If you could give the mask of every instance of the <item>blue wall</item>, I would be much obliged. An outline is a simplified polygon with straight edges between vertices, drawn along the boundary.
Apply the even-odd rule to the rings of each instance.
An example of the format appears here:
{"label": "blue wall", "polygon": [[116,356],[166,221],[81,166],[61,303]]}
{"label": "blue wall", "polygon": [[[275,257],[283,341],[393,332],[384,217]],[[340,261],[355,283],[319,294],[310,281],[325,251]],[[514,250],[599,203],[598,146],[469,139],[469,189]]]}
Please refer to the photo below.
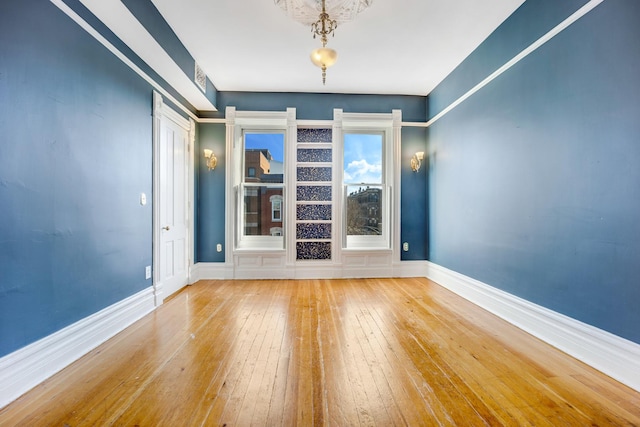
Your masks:
{"label": "blue wall", "polygon": [[402,132],[401,161],[401,241],[409,244],[409,252],[401,251],[401,260],[426,260],[428,255],[428,198],[426,180],[428,166],[426,158],[418,172],[413,172],[410,168],[411,157],[418,151],[426,152],[426,128],[403,127]]}
{"label": "blue wall", "polygon": [[[416,96],[327,94],[295,93],[272,93],[218,92],[219,112],[216,116],[222,116],[226,106],[235,106],[238,110],[261,111],[284,111],[288,107],[295,107],[297,119],[326,120],[333,120],[333,108],[342,108],[346,112],[375,113],[389,113],[394,109],[402,109],[404,121],[424,121],[426,116],[426,103],[424,97]],[[424,151],[426,146],[426,135],[424,129],[404,128],[402,132],[402,155],[401,196],[402,200],[401,213],[401,241],[409,242],[410,251],[401,253],[402,260],[425,260],[427,256],[427,239],[425,215],[427,207],[425,168],[416,174],[410,171],[408,166],[411,156],[417,151]],[[224,255],[215,252],[215,243],[224,243],[224,168],[217,169],[212,173],[203,171],[203,161],[197,174],[198,180],[198,210],[196,224],[196,261],[201,262],[224,262]],[[201,124],[199,128],[201,133],[199,153],[205,148],[212,148],[218,156],[220,162],[224,155],[224,147],[225,141],[224,126]]]}
{"label": "blue wall", "polygon": [[[145,280],[144,268],[152,262],[151,206],[152,182],[152,88],[51,3],[44,0],[2,1],[0,8],[0,132],[2,139],[0,149],[0,357],[151,286],[151,280]],[[138,201],[142,191],[148,196],[148,204],[142,207]]]}
{"label": "blue wall", "polygon": [[283,111],[288,107],[296,107],[296,119],[323,120],[333,120],[333,109],[340,108],[345,112],[368,113],[391,113],[391,109],[403,109],[403,121],[424,121],[426,116],[426,106],[425,97],[419,96],[388,95],[342,94],[320,93],[291,93],[219,92],[217,98],[219,112],[210,116],[215,117],[223,117],[226,106],[234,106],[238,110],[261,111]]}
{"label": "blue wall", "polygon": [[[640,221],[640,69],[640,3],[634,0],[606,1],[436,122],[427,132],[430,155],[429,187],[430,225],[429,257],[432,261],[549,308],[631,340],[640,343],[640,285]],[[433,115],[579,7],[583,1],[559,2],[550,1],[528,1],[490,38],[429,96],[429,107]]]}
{"label": "blue wall", "polygon": [[[211,124],[203,123],[198,125],[198,131],[196,147],[197,158],[195,188],[196,193],[195,252],[196,262],[225,262],[225,198],[226,128],[224,124]],[[218,166],[211,172],[206,165],[204,157],[200,154],[205,149],[212,149],[218,160]],[[216,252],[216,246],[219,242],[223,247],[223,252]]]}

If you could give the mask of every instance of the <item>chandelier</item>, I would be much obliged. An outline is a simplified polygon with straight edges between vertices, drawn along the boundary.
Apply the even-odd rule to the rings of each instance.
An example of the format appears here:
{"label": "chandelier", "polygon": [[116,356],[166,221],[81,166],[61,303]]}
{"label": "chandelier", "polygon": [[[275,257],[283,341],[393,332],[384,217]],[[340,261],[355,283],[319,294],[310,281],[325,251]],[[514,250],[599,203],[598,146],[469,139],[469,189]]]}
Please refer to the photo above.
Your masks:
{"label": "chandelier", "polygon": [[322,10],[317,21],[312,24],[311,29],[314,39],[318,36],[320,36],[322,44],[321,48],[314,49],[311,53],[310,57],[312,62],[322,70],[322,77],[323,85],[326,85],[326,69],[331,66],[334,65],[337,59],[337,52],[333,49],[326,47],[328,34],[334,35],[334,31],[337,27],[337,21],[330,19],[329,15],[326,13],[325,0],[322,0]]}
{"label": "chandelier", "polygon": [[[371,5],[373,0],[328,0],[329,8],[326,4],[326,0],[274,0],[275,4],[279,6],[293,19],[306,25],[310,25],[313,38],[320,37],[322,47],[312,50],[310,57],[312,62],[322,70],[322,83],[326,85],[326,69],[337,62],[337,52],[333,49],[327,47],[328,35],[333,36],[338,24],[352,20],[359,13]],[[334,19],[329,16],[330,11]]]}

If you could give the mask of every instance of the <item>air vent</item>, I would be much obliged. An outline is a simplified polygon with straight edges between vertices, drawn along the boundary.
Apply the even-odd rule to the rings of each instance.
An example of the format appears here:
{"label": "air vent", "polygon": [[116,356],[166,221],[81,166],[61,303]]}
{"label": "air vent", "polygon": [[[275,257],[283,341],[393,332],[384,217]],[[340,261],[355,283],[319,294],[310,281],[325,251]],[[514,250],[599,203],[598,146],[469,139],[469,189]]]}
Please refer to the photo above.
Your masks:
{"label": "air vent", "polygon": [[195,72],[194,81],[203,92],[206,93],[206,78],[207,78],[205,73],[196,61],[195,66]]}

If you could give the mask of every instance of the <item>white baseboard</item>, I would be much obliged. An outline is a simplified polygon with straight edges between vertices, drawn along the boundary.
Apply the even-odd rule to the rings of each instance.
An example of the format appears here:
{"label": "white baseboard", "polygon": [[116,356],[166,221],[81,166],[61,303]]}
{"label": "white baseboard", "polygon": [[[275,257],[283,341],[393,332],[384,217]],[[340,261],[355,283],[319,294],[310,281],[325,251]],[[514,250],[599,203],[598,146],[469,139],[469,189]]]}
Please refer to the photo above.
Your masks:
{"label": "white baseboard", "polygon": [[476,280],[427,261],[427,278],[435,282],[544,341],[632,388],[640,392],[640,345],[615,335],[522,299]]}
{"label": "white baseboard", "polygon": [[411,261],[402,261],[393,265],[393,277],[403,278],[406,277],[425,277],[429,263],[428,261],[422,261],[415,260]]}
{"label": "white baseboard", "polygon": [[224,263],[197,263],[191,267],[191,284],[201,280],[261,279],[330,279],[353,278],[388,277],[424,277],[427,270],[427,261],[403,261],[385,266],[346,266],[338,264],[306,262],[301,262],[291,266],[235,266]]}
{"label": "white baseboard", "polygon": [[212,262],[200,262],[191,266],[190,273],[190,284],[193,284],[200,280],[228,280],[233,279],[233,266],[223,262],[216,263]]}
{"label": "white baseboard", "polygon": [[79,321],[36,342],[0,358],[0,409],[26,392],[84,355],[142,317],[155,309],[153,288],[150,287]]}

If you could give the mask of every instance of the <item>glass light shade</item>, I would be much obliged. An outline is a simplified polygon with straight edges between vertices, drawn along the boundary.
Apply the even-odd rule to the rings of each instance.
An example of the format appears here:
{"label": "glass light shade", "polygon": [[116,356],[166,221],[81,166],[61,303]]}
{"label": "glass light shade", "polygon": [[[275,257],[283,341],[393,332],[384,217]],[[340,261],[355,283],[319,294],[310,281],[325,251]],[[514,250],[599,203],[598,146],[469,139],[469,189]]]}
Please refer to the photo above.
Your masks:
{"label": "glass light shade", "polygon": [[336,63],[337,59],[337,52],[330,48],[323,47],[313,50],[310,56],[312,62],[317,66],[321,68],[324,66],[326,68],[330,67]]}

